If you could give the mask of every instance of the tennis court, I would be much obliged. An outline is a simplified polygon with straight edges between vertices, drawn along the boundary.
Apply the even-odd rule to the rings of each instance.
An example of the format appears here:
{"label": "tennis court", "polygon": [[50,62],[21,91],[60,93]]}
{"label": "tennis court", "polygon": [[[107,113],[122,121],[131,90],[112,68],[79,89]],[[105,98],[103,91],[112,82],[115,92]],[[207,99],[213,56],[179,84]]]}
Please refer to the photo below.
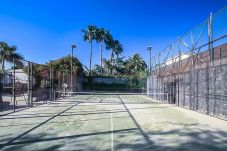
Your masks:
{"label": "tennis court", "polygon": [[116,94],[93,93],[76,95],[62,99],[39,106],[4,116],[0,118],[0,150],[25,150],[88,150],[94,151],[107,150],[162,150],[227,150],[227,122],[222,120],[181,108],[168,104],[164,104],[151,99],[143,95],[133,94]]}

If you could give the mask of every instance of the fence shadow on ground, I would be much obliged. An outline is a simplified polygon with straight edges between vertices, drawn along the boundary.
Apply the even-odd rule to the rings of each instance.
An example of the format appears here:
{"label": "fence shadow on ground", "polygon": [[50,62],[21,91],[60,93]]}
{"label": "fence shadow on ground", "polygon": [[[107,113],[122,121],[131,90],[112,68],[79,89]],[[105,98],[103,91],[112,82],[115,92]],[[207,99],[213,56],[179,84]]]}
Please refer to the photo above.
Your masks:
{"label": "fence shadow on ground", "polygon": [[[179,129],[168,131],[165,132],[161,131],[157,131],[147,132],[147,134],[150,138],[150,142],[141,142],[140,140],[136,140],[132,142],[125,143],[124,141],[116,143],[114,147],[117,151],[119,149],[138,150],[142,150],[147,151],[152,150],[156,151],[165,150],[171,151],[180,150],[178,151],[185,150],[199,150],[214,151],[212,150],[218,151],[222,151],[227,149],[227,132],[222,131],[218,130],[214,131],[208,130],[199,130],[200,132],[183,131]],[[70,142],[71,150],[76,150],[77,146],[81,146],[85,145],[84,149],[92,150],[96,151],[98,146],[93,146],[86,142],[86,137],[95,136],[100,136],[108,134],[110,135],[112,131],[106,131],[102,132],[90,133],[83,134],[64,136],[59,137],[55,136],[50,136],[50,134],[44,133],[33,135],[28,134],[22,138],[18,141],[6,144],[2,144],[0,147],[6,147],[6,150],[26,150],[27,145],[30,145],[36,143],[42,143],[46,142],[48,145],[42,150],[55,150],[60,149],[70,144],[65,143],[61,142]],[[161,137],[165,138],[165,136],[169,134],[174,134],[180,137],[186,136],[190,139],[184,142],[176,142],[176,145],[168,146],[165,143],[157,144],[152,140],[152,136],[158,135]],[[124,139],[125,136],[127,140],[127,135],[139,135],[139,132],[137,128],[131,129],[125,129],[115,130],[113,134],[123,134],[116,138],[116,140],[120,139]],[[181,125],[187,127],[196,126],[197,124],[190,125],[186,124]],[[57,141],[58,143],[54,142]]]}
{"label": "fence shadow on ground", "polygon": [[[75,113],[70,111],[71,107],[78,105],[77,103],[56,115],[51,115],[49,119],[41,123],[37,123],[38,125],[27,131],[15,138],[8,138],[5,140],[1,140],[1,142],[7,142],[0,144],[0,149],[11,150],[26,150],[33,149],[31,147],[37,146],[37,144],[43,143],[42,150],[61,150],[66,148],[72,150],[77,150],[79,145],[84,147],[78,149],[83,150],[90,150],[94,151],[103,150],[94,144],[90,143],[92,137],[98,137],[96,141],[99,140],[101,145],[105,139],[103,139],[106,135],[111,136],[112,131],[106,131],[92,132],[77,134],[69,134],[65,136],[60,136],[56,134],[51,134],[47,132],[36,134],[29,133],[30,132],[46,123],[53,122],[51,119],[62,116],[87,115],[94,114],[119,113],[123,112],[129,114],[125,117],[130,117],[134,124],[134,128],[130,128],[126,129],[120,128],[113,131],[114,136],[114,149],[119,150],[123,149],[132,150],[139,150],[148,151],[152,150],[156,151],[165,150],[171,151],[180,150],[178,151],[187,150],[199,150],[216,151],[227,150],[227,131],[223,131],[218,129],[202,129],[201,123],[194,123],[190,124],[186,123],[162,122],[159,124],[173,127],[178,124],[178,128],[171,129],[149,130],[145,129],[138,123],[136,118],[132,115],[130,111],[124,103],[119,96],[119,98],[126,109],[122,110],[110,111],[105,110],[101,111],[92,111],[80,113]],[[128,136],[137,137],[139,136],[142,139],[133,139],[133,141],[128,140]],[[177,141],[182,138],[188,138],[183,141]],[[173,135],[178,138],[172,138],[172,140],[170,135]],[[141,108],[132,108],[135,109],[143,109]],[[91,119],[94,120],[100,120],[98,119]],[[67,121],[60,121],[63,122],[69,122]],[[117,141],[119,140],[125,140],[123,141]]]}

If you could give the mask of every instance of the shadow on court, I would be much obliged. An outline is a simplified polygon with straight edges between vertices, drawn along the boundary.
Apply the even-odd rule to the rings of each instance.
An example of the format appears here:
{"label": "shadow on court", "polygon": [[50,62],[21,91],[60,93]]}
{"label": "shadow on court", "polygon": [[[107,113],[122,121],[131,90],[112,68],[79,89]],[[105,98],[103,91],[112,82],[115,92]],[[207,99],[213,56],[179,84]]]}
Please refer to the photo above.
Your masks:
{"label": "shadow on court", "polygon": [[[156,150],[154,151],[168,150],[172,151],[179,150],[206,150],[210,151],[217,150],[227,150],[227,132],[219,129],[200,128],[201,124],[197,122],[193,123],[177,123],[170,120],[160,121],[159,125],[165,125],[168,127],[175,127],[172,129],[153,129],[145,128],[139,121],[134,111],[144,112],[144,110],[157,110],[170,108],[171,110],[173,106],[150,106],[153,104],[148,102],[149,106],[128,107],[129,104],[125,102],[124,98],[119,97],[121,105],[117,104],[89,103],[67,102],[63,105],[64,101],[54,104],[50,104],[51,109],[56,108],[58,112],[47,111],[46,113],[40,112],[38,109],[35,113],[25,112],[21,112],[22,114],[5,117],[0,121],[9,120],[9,123],[1,123],[0,128],[10,128],[14,129],[18,127],[29,126],[30,124],[30,128],[25,130],[18,135],[5,137],[0,133],[1,142],[0,147],[1,150],[24,150],[22,151],[31,150],[89,150],[93,151],[106,150],[111,150],[111,143],[113,140],[113,145],[114,150],[141,150],[145,151]],[[21,123],[17,120],[22,120],[25,118],[32,118],[46,118],[40,122],[30,122]],[[110,129],[110,113],[114,124],[113,126],[113,130]],[[143,116],[148,120],[150,115]],[[112,141],[110,136],[113,134],[113,139]],[[159,104],[161,103],[154,103],[154,105]],[[181,142],[177,140],[182,139]]]}
{"label": "shadow on court", "polygon": [[[181,132],[181,130],[169,131],[165,132],[159,131],[152,132],[148,132],[147,135],[158,135],[161,137],[165,137],[166,135],[174,133],[179,136],[187,136],[191,139],[184,143],[179,143],[175,146],[166,146],[163,144],[155,144],[152,140],[148,143],[142,143],[139,141],[130,142],[120,141],[117,140],[121,140],[128,139],[128,135],[138,135],[138,129],[123,129],[114,131],[114,134],[119,134],[116,140],[115,150],[127,149],[128,150],[155,150],[173,150],[171,151],[177,150],[181,151],[182,150],[195,150],[218,151],[222,151],[226,150],[227,146],[226,147],[227,140],[220,141],[216,140],[220,137],[227,138],[227,133],[223,131],[213,131],[203,130],[198,133],[193,133],[189,131]],[[22,140],[14,142],[9,144],[5,144],[4,147],[6,147],[5,150],[25,150],[29,150],[29,145],[36,143],[44,144],[51,144],[51,146],[47,145],[41,150],[60,150],[68,145],[59,142],[68,142],[72,143],[71,150],[77,150],[78,146],[87,145],[83,148],[86,150],[99,150],[101,149],[95,149],[97,146],[90,146],[86,141],[86,137],[94,136],[98,135],[102,137],[102,135],[109,134],[112,132],[110,131],[103,131],[105,132],[91,133],[77,135],[73,135],[61,137],[56,137],[46,138],[47,134],[43,133],[38,135],[26,135]],[[182,125],[186,127],[193,125]],[[207,136],[202,136],[203,133]]]}

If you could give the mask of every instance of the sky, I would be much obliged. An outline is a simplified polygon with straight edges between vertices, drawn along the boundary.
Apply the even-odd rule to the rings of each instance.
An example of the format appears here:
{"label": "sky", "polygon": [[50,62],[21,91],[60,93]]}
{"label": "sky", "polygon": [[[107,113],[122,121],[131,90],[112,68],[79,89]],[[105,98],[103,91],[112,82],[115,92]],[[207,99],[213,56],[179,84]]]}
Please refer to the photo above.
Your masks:
{"label": "sky", "polygon": [[[74,54],[84,65],[89,66],[89,43],[83,41],[82,29],[86,29],[87,25],[94,25],[108,29],[112,33],[113,37],[122,43],[124,50],[123,55],[127,57],[135,53],[140,53],[147,62],[149,58],[148,52],[146,49],[150,44],[153,48],[152,55],[156,55],[160,51],[179,36],[182,35],[209,17],[210,12],[216,13],[227,4],[227,0],[0,0],[0,41],[6,42],[10,45],[16,45],[19,53],[23,55],[27,60],[39,63],[44,63],[61,57],[71,53],[71,44],[75,43],[77,47]],[[99,44],[94,44],[93,49],[93,64],[99,64],[100,56]],[[104,50],[104,57],[109,59],[110,51]]]}

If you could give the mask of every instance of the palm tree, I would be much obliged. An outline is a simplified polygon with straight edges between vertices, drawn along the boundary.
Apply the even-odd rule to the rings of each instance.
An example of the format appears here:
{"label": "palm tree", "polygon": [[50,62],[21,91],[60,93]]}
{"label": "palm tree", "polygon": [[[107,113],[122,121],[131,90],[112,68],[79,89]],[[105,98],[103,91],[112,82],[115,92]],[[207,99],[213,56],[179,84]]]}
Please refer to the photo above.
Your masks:
{"label": "palm tree", "polygon": [[102,60],[103,62],[102,57],[102,46],[104,41],[105,43],[108,39],[109,35],[109,31],[108,31],[103,28],[99,28],[101,29],[97,29],[95,33],[95,38],[98,43],[100,43],[100,70],[101,68],[100,74],[102,75],[103,73],[102,66],[103,68],[102,64]]}
{"label": "palm tree", "polygon": [[145,71],[147,68],[147,66],[145,62],[139,53],[136,53],[131,56],[133,57],[129,57],[129,59],[125,61],[127,62],[126,65],[127,72],[130,74],[138,73],[140,71]]}
{"label": "palm tree", "polygon": [[[111,54],[111,58],[112,66],[114,66],[114,62],[113,61],[114,55],[116,55],[118,57],[123,51],[122,45],[120,44],[118,40],[114,40],[113,43],[112,51]],[[112,75],[112,70],[111,73]]]}
{"label": "palm tree", "polygon": [[87,66],[83,65],[84,73],[85,75],[89,75],[89,70]]}
{"label": "palm tree", "polygon": [[[119,55],[123,52],[123,50],[122,46],[118,40],[116,40],[110,39],[107,44],[107,48],[106,46],[107,49],[111,49],[110,61],[111,61],[113,67],[114,65],[113,61],[114,55],[114,54],[118,56]],[[112,75],[112,68],[110,72]]]}
{"label": "palm tree", "polygon": [[96,75],[98,75],[102,72],[100,71],[104,71],[103,70],[100,65],[96,64],[95,66],[94,64],[93,73]]}
{"label": "palm tree", "polygon": [[8,62],[13,63],[13,59],[14,60],[16,65],[22,67],[23,65],[22,61],[20,60],[24,59],[23,56],[18,53],[16,53],[17,48],[16,46],[12,46],[10,47],[7,43],[3,42],[0,42],[1,51],[0,53],[1,69],[4,74],[5,66],[5,62]]}
{"label": "palm tree", "polygon": [[103,59],[104,66],[104,70],[108,70],[106,72],[109,76],[111,69],[112,71],[112,65],[111,61],[107,59]]}
{"label": "palm tree", "polygon": [[117,56],[117,58],[115,60],[116,65],[115,66],[116,71],[118,75],[119,76],[124,74],[125,72],[125,61],[123,59],[125,58],[121,56]]}
{"label": "palm tree", "polygon": [[89,77],[91,73],[90,70],[91,72],[92,60],[92,42],[95,38],[95,34],[97,29],[97,27],[92,25],[89,25],[86,30],[82,30],[82,31],[84,35],[83,36],[84,41],[89,41],[90,45],[90,66],[89,71],[90,69],[89,73]]}
{"label": "palm tree", "polygon": [[[2,72],[4,75],[5,66],[5,62],[8,62],[13,63],[13,59],[15,64],[15,65],[20,66],[22,67],[23,65],[22,61],[20,60],[23,59],[23,56],[18,53],[16,53],[16,48],[17,50],[16,46],[12,46],[10,47],[7,43],[3,42],[0,42],[0,54],[1,70],[2,70],[0,74],[0,92],[2,91],[3,86],[1,82],[2,76]],[[2,97],[2,93],[0,93],[0,104],[1,103],[3,102]]]}

